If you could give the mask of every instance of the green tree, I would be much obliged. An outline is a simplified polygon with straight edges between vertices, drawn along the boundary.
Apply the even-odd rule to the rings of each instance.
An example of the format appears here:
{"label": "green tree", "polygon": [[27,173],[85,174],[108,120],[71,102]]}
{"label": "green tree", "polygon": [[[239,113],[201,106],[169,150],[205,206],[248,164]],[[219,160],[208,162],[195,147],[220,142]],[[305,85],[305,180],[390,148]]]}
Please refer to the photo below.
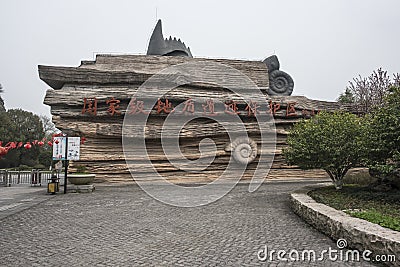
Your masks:
{"label": "green tree", "polygon": [[6,112],[1,112],[0,110],[0,122],[1,120],[0,129],[0,141],[2,141],[4,146],[7,142],[12,141],[13,137],[14,134],[16,130],[15,125],[11,120],[9,116]]}
{"label": "green tree", "polygon": [[14,139],[19,140],[24,142],[42,139],[45,135],[42,122],[39,116],[31,112],[25,111],[21,109],[9,109],[7,112],[11,120],[15,123],[15,127],[19,130],[14,133]]}
{"label": "green tree", "polygon": [[354,97],[352,93],[349,88],[346,88],[344,92],[337,98],[337,101],[342,104],[353,104],[355,101]]}
{"label": "green tree", "polygon": [[326,171],[332,180],[336,188],[339,189],[343,186],[343,178],[349,169],[359,164],[364,156],[366,151],[363,141],[364,126],[356,115],[339,111],[333,113],[323,112],[308,120],[304,120],[294,125],[288,136],[288,147],[283,151],[287,162],[291,165],[297,165],[303,169],[322,169]]}
{"label": "green tree", "polygon": [[[31,112],[25,111],[21,109],[10,109],[5,113],[11,123],[9,123],[3,127],[3,131],[8,134],[3,136],[0,131],[0,136],[4,142],[15,141],[25,143],[43,139],[45,135],[42,122],[39,116],[36,115]],[[22,164],[24,165],[33,166],[39,163],[40,148],[33,145],[31,149],[22,149],[24,148],[10,150],[4,158],[2,165],[8,167],[17,167]]]}
{"label": "green tree", "polygon": [[391,87],[382,107],[373,111],[367,118],[366,123],[366,144],[369,150],[366,160],[367,165],[370,169],[370,173],[380,179],[392,176],[395,171],[399,169],[400,165],[400,87]]}

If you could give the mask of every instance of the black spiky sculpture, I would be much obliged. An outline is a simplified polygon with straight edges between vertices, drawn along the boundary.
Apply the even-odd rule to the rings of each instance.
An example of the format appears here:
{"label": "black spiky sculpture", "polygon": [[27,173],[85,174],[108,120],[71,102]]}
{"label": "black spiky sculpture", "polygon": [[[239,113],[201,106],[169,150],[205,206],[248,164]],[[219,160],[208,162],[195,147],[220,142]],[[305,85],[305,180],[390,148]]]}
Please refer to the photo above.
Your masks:
{"label": "black spiky sculpture", "polygon": [[147,51],[147,55],[155,55],[172,56],[176,56],[193,57],[191,53],[190,48],[185,45],[180,39],[169,37],[169,39],[164,39],[162,31],[162,24],[160,19],[158,21],[150,39]]}

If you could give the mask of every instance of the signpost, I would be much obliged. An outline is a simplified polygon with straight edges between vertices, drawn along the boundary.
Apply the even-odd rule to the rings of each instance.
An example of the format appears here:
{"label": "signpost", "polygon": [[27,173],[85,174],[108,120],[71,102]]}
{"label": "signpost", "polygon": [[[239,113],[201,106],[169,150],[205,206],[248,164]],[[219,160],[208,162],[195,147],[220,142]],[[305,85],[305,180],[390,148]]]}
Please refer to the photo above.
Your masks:
{"label": "signpost", "polygon": [[67,154],[67,160],[79,160],[80,154],[80,137],[68,137],[68,142],[67,140],[68,145]]}
{"label": "signpost", "polygon": [[53,160],[65,160],[66,148],[66,137],[62,136],[56,136],[58,137],[53,137]]}
{"label": "signpost", "polygon": [[67,176],[68,170],[69,160],[79,160],[80,154],[80,137],[69,137],[67,135],[54,137],[53,142],[53,160],[58,160],[65,161],[64,184],[64,194],[68,193],[67,192]]}

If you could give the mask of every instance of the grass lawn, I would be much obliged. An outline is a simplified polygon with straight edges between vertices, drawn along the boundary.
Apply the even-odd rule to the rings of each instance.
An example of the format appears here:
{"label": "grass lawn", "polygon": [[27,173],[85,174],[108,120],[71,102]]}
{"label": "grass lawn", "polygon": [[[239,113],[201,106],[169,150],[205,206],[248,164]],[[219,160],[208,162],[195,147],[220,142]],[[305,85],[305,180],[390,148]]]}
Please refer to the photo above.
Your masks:
{"label": "grass lawn", "polygon": [[314,200],[350,214],[351,216],[363,219],[400,232],[400,190],[393,190],[386,192],[377,192],[364,185],[350,184],[351,185],[346,185],[339,191],[332,186],[317,189],[310,192],[309,194]]}

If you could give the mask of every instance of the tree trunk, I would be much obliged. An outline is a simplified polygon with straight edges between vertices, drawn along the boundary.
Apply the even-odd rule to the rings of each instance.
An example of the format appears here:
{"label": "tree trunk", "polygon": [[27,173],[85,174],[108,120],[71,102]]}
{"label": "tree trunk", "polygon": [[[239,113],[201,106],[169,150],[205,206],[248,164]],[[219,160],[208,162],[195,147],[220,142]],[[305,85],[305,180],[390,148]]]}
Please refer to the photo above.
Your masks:
{"label": "tree trunk", "polygon": [[338,180],[334,180],[333,183],[336,189],[337,190],[341,190],[343,186],[343,179],[336,179]]}
{"label": "tree trunk", "polygon": [[332,172],[332,171],[325,169],[326,173],[327,172],[331,179],[333,183],[333,184],[337,190],[341,190],[343,186],[343,180],[344,174],[342,177],[338,177],[338,175],[333,173]]}

